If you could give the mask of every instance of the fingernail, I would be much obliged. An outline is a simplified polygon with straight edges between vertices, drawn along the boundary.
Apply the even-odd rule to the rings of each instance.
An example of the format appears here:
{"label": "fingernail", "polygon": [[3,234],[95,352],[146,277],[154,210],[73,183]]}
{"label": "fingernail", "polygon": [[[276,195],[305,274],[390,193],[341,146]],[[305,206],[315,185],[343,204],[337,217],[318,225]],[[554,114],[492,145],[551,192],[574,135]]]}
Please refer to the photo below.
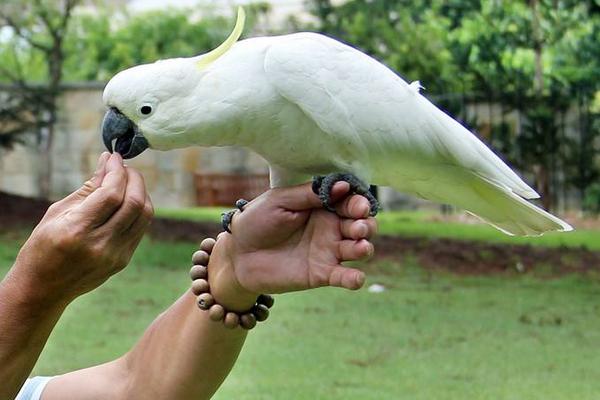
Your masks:
{"label": "fingernail", "polygon": [[96,172],[102,170],[106,163],[110,155],[111,154],[105,151],[100,156],[97,163]]}
{"label": "fingernail", "polygon": [[361,223],[360,226],[359,231],[360,229],[360,236],[363,237],[367,236],[368,231],[368,227],[365,223]]}
{"label": "fingernail", "polygon": [[368,217],[370,211],[370,207],[368,204],[364,204],[362,201],[360,206],[362,210],[362,211],[361,215],[363,219],[364,218]]}
{"label": "fingernail", "polygon": [[356,274],[356,287],[357,289],[362,287],[364,285],[365,279],[366,277],[364,272],[360,271]]}
{"label": "fingernail", "polygon": [[367,241],[368,245],[367,255],[366,256],[367,258],[371,258],[373,256],[374,252],[374,247],[371,243]]}
{"label": "fingernail", "polygon": [[112,153],[107,162],[107,164],[109,167],[116,168],[121,165],[123,164],[122,158],[121,157],[118,153],[114,152],[115,153]]}

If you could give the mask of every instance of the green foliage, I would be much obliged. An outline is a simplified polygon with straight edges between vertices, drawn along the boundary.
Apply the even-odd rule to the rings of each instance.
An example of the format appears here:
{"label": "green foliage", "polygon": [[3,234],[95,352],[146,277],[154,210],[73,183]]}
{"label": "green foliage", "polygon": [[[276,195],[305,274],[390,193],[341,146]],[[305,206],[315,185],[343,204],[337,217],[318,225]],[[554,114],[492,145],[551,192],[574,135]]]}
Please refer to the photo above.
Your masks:
{"label": "green foliage", "polygon": [[[137,64],[152,62],[162,58],[185,57],[203,53],[219,45],[230,32],[233,22],[230,18],[212,15],[208,11],[203,18],[198,18],[196,9],[167,9],[129,15],[126,11],[102,6],[103,2],[99,4],[92,12],[81,11],[72,16],[67,34],[64,39],[64,51],[65,57],[63,70],[65,81],[107,80],[119,71]],[[0,43],[0,67],[10,71],[20,70],[28,81],[44,82],[48,77],[44,53],[14,35]],[[248,20],[246,32],[251,31],[254,22],[261,15],[270,11],[267,3],[248,4]],[[38,30],[33,22],[25,22],[25,29],[35,32]],[[9,77],[0,73],[0,82],[10,82]],[[39,34],[39,39],[43,44],[49,34]]]}
{"label": "green foliage", "polygon": [[338,6],[332,6],[330,1],[324,0],[310,1],[310,10],[319,18],[320,24],[316,29],[345,41],[380,60],[393,69],[400,72],[407,81],[420,80],[430,93],[444,93],[462,91],[464,82],[456,77],[460,75],[448,45],[447,36],[452,24],[452,19],[441,14],[442,5],[446,2],[412,1],[380,1],[358,0],[350,1]]}
{"label": "green foliage", "polygon": [[116,16],[106,13],[92,16],[84,15],[76,20],[67,45],[68,57],[65,68],[66,76],[71,80],[107,80],[118,71],[134,65],[151,62],[164,58],[191,56],[205,52],[217,46],[229,33],[231,21],[221,17],[212,17],[208,19],[192,20],[187,10],[168,9],[164,11],[154,11],[126,17],[126,23],[114,23]]}
{"label": "green foliage", "polygon": [[511,162],[534,176],[547,208],[552,206],[552,192],[559,170],[567,172],[566,181],[583,191],[599,174],[595,155],[589,145],[595,142],[600,132],[589,120],[580,129],[586,132],[578,138],[563,137],[560,116],[574,104],[587,108],[578,111],[586,114],[592,111],[589,107],[600,83],[600,16],[598,4],[594,1],[512,0],[455,0],[451,1],[433,0],[403,1],[379,0],[353,0],[335,5],[329,0],[313,0],[308,3],[319,22],[315,28],[353,44],[382,61],[410,81],[418,79],[427,89],[426,94],[442,95],[437,103],[456,115],[462,108],[459,97],[444,96],[448,93],[469,93],[471,100],[500,103],[505,114],[516,109],[523,117],[518,138],[504,126],[493,127],[491,140]]}
{"label": "green foliage", "polygon": [[584,205],[584,210],[597,215],[600,214],[600,183],[591,183],[585,190]]}

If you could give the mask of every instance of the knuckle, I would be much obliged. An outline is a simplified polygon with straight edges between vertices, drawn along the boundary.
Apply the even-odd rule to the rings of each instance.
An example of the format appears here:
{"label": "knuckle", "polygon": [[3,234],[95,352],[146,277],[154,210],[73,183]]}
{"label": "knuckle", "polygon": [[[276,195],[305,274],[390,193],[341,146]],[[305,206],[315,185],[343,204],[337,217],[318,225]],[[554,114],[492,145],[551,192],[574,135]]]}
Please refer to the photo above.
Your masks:
{"label": "knuckle", "polygon": [[283,211],[283,218],[286,222],[293,223],[299,220],[300,218],[300,214],[295,212],[287,211]]}
{"label": "knuckle", "polygon": [[108,189],[104,192],[103,201],[106,205],[113,207],[118,207],[122,202],[122,195],[117,190],[113,189]]}
{"label": "knuckle", "polygon": [[125,207],[133,211],[138,212],[142,212],[145,208],[145,204],[143,200],[133,197],[128,197],[125,201]]}
{"label": "knuckle", "polygon": [[369,204],[367,199],[364,197],[360,195],[355,195],[350,198],[350,202],[349,209],[350,209],[352,213],[354,213],[362,215],[366,212],[368,211]]}
{"label": "knuckle", "polygon": [[81,236],[79,230],[74,228],[70,228],[54,234],[50,233],[49,235],[52,242],[54,248],[64,253],[68,253],[73,251],[79,248],[81,243],[80,240]]}
{"label": "knuckle", "polygon": [[88,194],[92,192],[96,189],[96,185],[94,180],[92,179],[90,179],[85,182],[80,189],[82,193],[86,193]]}
{"label": "knuckle", "polygon": [[154,215],[154,207],[150,204],[146,203],[143,209],[143,216],[148,219],[151,219]]}
{"label": "knuckle", "polygon": [[106,258],[107,248],[106,250],[104,246],[94,246],[90,248],[89,248],[87,252],[88,257],[92,260],[96,262],[103,260]]}
{"label": "knuckle", "polygon": [[49,206],[46,212],[47,215],[56,214],[60,206],[60,202],[55,202]]}
{"label": "knuckle", "polygon": [[370,231],[372,235],[376,235],[378,232],[378,228],[379,230],[378,224],[374,217],[369,217],[367,220],[367,222],[369,226]]}

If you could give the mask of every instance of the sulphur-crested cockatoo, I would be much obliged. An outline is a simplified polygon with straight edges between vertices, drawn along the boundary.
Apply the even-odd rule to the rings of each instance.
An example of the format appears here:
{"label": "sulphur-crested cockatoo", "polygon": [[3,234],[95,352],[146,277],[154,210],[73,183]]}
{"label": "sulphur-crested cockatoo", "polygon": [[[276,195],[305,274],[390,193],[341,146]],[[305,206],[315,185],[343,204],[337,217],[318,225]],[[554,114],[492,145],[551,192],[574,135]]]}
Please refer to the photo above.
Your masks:
{"label": "sulphur-crested cockatoo", "polygon": [[538,235],[548,231],[567,231],[572,229],[568,224],[525,200],[540,196],[474,135],[422,96],[418,82],[407,83],[384,65],[354,48],[320,34],[304,33],[238,40],[243,29],[244,13],[240,8],[235,29],[223,44],[213,51],[196,57],[161,60],[151,64],[137,66],[118,73],[106,86],[102,99],[109,108],[103,123],[103,139],[109,150],[116,150],[126,158],[134,157],[147,148],[166,150],[191,146],[246,146],[264,157],[269,162],[271,186],[280,187],[308,181],[312,175],[339,173],[350,173],[364,181],[387,186],[431,200],[464,208],[506,233],[518,235]]}

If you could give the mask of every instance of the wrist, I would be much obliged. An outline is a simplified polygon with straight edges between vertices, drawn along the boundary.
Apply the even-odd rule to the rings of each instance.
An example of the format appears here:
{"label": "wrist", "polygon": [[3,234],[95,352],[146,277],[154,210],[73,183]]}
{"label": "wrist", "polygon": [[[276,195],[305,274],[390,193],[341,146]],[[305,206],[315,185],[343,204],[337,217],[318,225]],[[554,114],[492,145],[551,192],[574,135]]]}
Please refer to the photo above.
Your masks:
{"label": "wrist", "polygon": [[62,293],[57,293],[41,283],[32,278],[32,272],[28,271],[31,269],[17,261],[0,284],[2,295],[3,298],[10,301],[13,305],[19,309],[20,315],[24,317],[37,318],[54,313],[61,313],[66,307],[72,299]]}
{"label": "wrist", "polygon": [[240,284],[236,274],[236,255],[233,241],[231,235],[223,234],[219,236],[211,254],[208,266],[210,288],[215,301],[226,309],[235,312],[244,312],[250,310],[254,305],[259,294],[247,289]]}

